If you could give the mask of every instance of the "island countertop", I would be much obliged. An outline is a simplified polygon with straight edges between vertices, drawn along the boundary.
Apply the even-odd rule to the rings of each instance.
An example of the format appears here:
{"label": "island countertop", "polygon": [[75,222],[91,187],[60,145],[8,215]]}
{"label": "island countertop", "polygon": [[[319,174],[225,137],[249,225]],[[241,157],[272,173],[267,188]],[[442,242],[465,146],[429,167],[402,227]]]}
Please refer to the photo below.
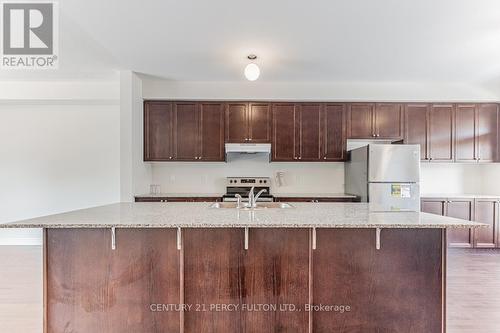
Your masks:
{"label": "island countertop", "polygon": [[370,212],[367,203],[293,203],[291,209],[268,209],[254,210],[220,209],[209,208],[210,203],[118,203],[20,221],[0,224],[0,228],[157,228],[227,228],[231,227],[272,228],[425,228],[472,228],[484,226],[484,224],[430,214],[414,212]]}

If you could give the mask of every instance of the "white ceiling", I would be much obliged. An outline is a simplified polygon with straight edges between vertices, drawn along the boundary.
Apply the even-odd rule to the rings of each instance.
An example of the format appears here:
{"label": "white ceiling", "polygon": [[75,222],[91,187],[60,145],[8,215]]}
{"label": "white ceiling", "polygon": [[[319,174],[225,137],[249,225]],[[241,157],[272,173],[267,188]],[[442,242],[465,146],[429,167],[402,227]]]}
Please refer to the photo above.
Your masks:
{"label": "white ceiling", "polygon": [[115,69],[127,69],[172,80],[193,81],[235,81],[244,80],[242,73],[248,53],[258,54],[262,73],[261,81],[340,82],[468,82],[487,83],[500,81],[500,0],[320,0],[316,1],[266,0],[241,1],[235,0],[61,0],[61,73],[79,73]]}

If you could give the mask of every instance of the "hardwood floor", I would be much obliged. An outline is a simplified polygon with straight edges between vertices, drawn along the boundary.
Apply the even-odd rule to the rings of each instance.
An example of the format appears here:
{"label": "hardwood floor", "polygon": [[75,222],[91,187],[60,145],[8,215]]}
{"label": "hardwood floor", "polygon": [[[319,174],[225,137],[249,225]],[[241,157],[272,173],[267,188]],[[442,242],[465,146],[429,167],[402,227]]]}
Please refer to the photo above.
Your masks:
{"label": "hardwood floor", "polygon": [[[448,282],[447,295],[448,299],[447,308],[448,316],[447,321],[448,333],[500,333],[500,250],[478,249],[473,250],[465,249],[450,249],[448,253]],[[17,333],[42,333],[42,251],[40,246],[0,246],[0,332]]]}

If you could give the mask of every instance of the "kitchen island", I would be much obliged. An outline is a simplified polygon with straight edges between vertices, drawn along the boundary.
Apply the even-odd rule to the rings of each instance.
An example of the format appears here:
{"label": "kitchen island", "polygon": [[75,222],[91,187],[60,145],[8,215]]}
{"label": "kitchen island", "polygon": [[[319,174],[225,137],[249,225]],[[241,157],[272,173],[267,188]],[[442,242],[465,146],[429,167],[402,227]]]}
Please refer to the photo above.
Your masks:
{"label": "kitchen island", "polygon": [[422,213],[371,213],[365,203],[294,203],[290,209],[213,209],[206,203],[121,203],[0,225],[5,228],[44,228],[44,274],[45,332],[132,332],[136,333],[173,332],[288,332],[445,332],[446,228],[481,228],[479,223]]}

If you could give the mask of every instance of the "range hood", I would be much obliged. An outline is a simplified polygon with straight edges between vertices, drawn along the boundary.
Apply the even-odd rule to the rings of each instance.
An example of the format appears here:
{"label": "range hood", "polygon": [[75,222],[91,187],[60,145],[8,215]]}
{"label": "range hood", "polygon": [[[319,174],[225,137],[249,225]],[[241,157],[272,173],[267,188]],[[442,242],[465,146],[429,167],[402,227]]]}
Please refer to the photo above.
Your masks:
{"label": "range hood", "polygon": [[248,143],[226,143],[225,148],[226,154],[232,153],[247,154],[256,154],[254,153],[271,154],[271,143],[262,143],[258,144]]}

